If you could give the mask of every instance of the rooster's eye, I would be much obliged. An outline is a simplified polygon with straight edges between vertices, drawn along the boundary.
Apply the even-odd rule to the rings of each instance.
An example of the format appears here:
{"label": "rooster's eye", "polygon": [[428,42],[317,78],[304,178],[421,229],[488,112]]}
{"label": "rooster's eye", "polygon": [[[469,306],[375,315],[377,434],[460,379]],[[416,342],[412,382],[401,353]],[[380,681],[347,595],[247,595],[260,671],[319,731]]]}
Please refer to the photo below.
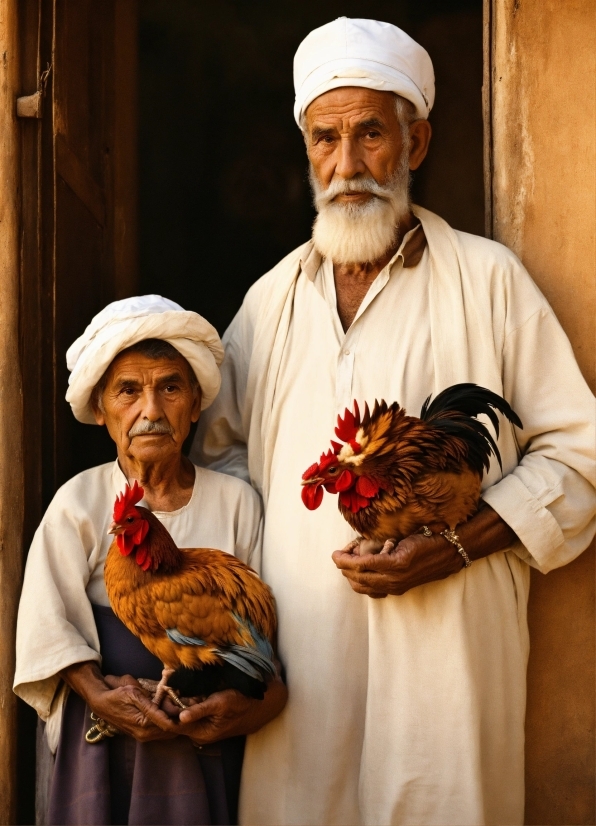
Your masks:
{"label": "rooster's eye", "polygon": [[330,467],[328,471],[329,474],[335,474],[338,470],[338,468],[336,467]]}
{"label": "rooster's eye", "polygon": [[126,519],[126,522],[131,523],[135,522],[134,521],[134,517],[131,516]]}

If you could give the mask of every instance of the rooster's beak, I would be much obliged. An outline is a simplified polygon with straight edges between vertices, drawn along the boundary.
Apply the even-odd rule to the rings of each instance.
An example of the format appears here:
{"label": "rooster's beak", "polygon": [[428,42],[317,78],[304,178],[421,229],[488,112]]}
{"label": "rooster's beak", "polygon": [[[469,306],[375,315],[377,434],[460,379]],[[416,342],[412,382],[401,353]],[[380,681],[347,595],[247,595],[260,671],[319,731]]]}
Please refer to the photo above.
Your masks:
{"label": "rooster's beak", "polygon": [[115,522],[112,522],[108,531],[108,535],[118,535],[122,533],[124,529]]}
{"label": "rooster's beak", "polygon": [[321,477],[313,477],[313,478],[306,480],[302,480],[301,483],[302,486],[314,484],[318,484],[323,482],[323,478]]}

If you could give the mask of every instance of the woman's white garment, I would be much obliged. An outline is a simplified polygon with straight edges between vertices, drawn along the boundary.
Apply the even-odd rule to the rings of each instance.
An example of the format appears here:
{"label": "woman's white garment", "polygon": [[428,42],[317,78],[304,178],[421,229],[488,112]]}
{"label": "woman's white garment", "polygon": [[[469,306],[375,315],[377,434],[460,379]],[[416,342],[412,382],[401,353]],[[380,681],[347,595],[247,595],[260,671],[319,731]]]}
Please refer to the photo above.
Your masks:
{"label": "woman's white garment", "polygon": [[[266,505],[262,574],[276,595],[279,619],[279,653],[288,673],[289,703],[279,718],[248,739],[241,793],[241,824],[365,824],[369,825],[510,824],[523,823],[525,678],[528,649],[526,614],[530,564],[546,572],[577,557],[594,535],[594,405],[566,338],[547,303],[514,255],[499,244],[452,230],[437,216],[416,208],[429,245],[417,267],[404,268],[399,252],[373,283],[350,329],[344,333],[337,314],[332,268],[319,260],[309,244],[292,254],[253,287],[227,333],[222,391],[203,422],[194,458],[250,479],[264,494]],[[499,442],[504,467],[503,478],[495,461],[485,481],[485,498],[522,539],[511,551],[491,555],[446,580],[416,588],[403,596],[375,600],[353,593],[329,556],[354,536],[337,509],[337,497],[326,494],[319,511],[307,512],[300,499],[300,474],[329,447],[337,414],[354,401],[397,400],[416,416],[426,396],[461,381],[474,381],[504,395],[521,417],[525,430],[516,432],[503,420]]]}
{"label": "woman's white garment", "polygon": [[[109,605],[103,575],[105,559],[114,537],[107,533],[111,522],[115,497],[125,488],[126,479],[116,461],[80,473],[59,489],[51,503],[36,533],[28,556],[17,624],[17,663],[13,690],[47,721],[46,731],[50,748],[55,751],[59,738],[63,703],[66,695],[65,686],[58,675],[61,669],[78,662],[102,660],[91,604]],[[173,512],[154,512],[180,548],[212,547],[235,555],[259,570],[261,542],[261,505],[258,495],[242,480],[196,467],[193,493],[188,504]]]}

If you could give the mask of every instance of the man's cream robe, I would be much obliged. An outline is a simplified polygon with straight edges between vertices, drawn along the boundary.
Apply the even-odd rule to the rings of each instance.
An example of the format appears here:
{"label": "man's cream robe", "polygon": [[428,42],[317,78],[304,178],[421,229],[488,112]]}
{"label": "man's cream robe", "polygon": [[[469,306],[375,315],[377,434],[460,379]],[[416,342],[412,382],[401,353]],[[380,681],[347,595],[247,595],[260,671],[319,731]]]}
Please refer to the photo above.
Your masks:
{"label": "man's cream robe", "polygon": [[[476,382],[514,401],[525,425],[517,440],[513,427],[503,420],[498,442],[503,462],[503,474],[494,460],[484,482],[484,498],[515,531],[520,540],[514,548],[479,561],[457,575],[381,601],[353,594],[328,557],[351,536],[329,496],[316,514],[295,508],[287,513],[274,485],[299,498],[300,477],[280,481],[280,457],[296,448],[276,442],[286,412],[278,400],[288,359],[302,357],[287,351],[300,275],[312,266],[312,243],[297,249],[252,287],[225,337],[226,353],[222,393],[202,421],[193,457],[209,466],[250,480],[263,496],[266,508],[262,574],[272,586],[278,602],[280,655],[287,669],[290,702],[280,717],[248,740],[243,779],[242,824],[440,824],[521,823],[523,818],[523,731],[525,708],[525,673],[529,646],[526,616],[530,564],[546,572],[573,559],[587,546],[595,531],[594,404],[573,357],[571,348],[552,311],[515,256],[500,244],[454,231],[435,214],[416,207],[427,241],[428,308],[434,385],[418,391],[436,393],[457,382]],[[300,547],[314,519],[318,519],[320,548]],[[368,402],[378,394],[372,370],[366,389]],[[317,408],[317,396],[302,399],[305,407]],[[319,454],[303,456],[304,470]],[[515,389],[508,385],[514,364]]]}

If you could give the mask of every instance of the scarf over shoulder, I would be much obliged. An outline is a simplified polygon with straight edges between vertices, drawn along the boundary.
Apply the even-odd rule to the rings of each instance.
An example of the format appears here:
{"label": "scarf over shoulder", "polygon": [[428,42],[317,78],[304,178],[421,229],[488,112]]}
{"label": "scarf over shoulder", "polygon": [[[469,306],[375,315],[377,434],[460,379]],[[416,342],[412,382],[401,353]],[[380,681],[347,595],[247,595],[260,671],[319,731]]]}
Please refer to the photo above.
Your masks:
{"label": "scarf over shoulder", "polygon": [[[428,243],[430,274],[428,295],[434,372],[434,394],[457,382],[474,382],[508,398],[509,387],[504,386],[505,363],[513,361],[517,370],[526,371],[536,399],[528,398],[524,410],[518,410],[525,427],[517,436],[512,425],[502,419],[498,444],[503,463],[503,473],[494,459],[483,481],[484,498],[514,530],[522,542],[514,551],[544,572],[572,560],[588,545],[596,529],[595,509],[594,400],[578,368],[568,340],[548,304],[517,257],[502,244],[453,230],[441,217],[416,205],[412,210],[421,223]],[[311,240],[288,255],[249,290],[244,303],[223,338],[226,347],[222,391],[211,409],[203,414],[193,452],[195,461],[249,480],[267,503],[276,426],[275,391],[292,314],[295,286],[304,262],[315,253]]]}

